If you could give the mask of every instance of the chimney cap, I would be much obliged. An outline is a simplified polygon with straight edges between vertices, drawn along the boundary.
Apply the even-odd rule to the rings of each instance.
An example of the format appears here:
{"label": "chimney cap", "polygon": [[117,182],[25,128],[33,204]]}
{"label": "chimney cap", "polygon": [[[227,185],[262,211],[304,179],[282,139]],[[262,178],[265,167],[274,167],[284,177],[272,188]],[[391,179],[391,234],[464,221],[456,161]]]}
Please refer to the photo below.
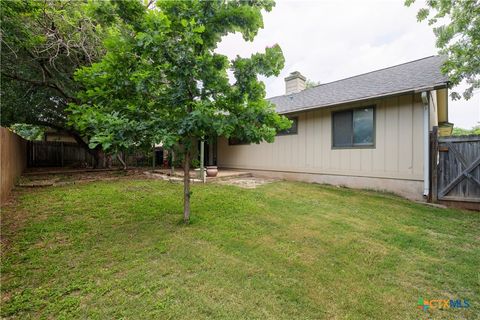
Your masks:
{"label": "chimney cap", "polygon": [[285,81],[291,80],[297,78],[299,78],[303,80],[304,81],[306,81],[306,77],[302,75],[299,71],[293,71],[295,72],[291,72],[290,75],[285,78]]}

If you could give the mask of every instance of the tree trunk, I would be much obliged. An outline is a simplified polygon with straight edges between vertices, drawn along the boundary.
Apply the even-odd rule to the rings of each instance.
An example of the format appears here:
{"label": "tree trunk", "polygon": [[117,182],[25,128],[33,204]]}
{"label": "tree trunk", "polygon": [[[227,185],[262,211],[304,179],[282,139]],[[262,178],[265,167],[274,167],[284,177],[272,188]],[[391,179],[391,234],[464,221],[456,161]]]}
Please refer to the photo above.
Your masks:
{"label": "tree trunk", "polygon": [[71,128],[68,128],[62,125],[59,125],[43,121],[34,121],[28,124],[40,126],[49,127],[67,133],[74,138],[78,145],[84,148],[89,154],[93,156],[94,160],[94,168],[105,168],[106,164],[105,158],[105,154],[101,147],[97,146],[95,149],[91,149],[88,144],[84,140],[80,134],[75,130]]}
{"label": "tree trunk", "polygon": [[[121,153],[117,153],[116,156],[119,161],[123,166],[123,169],[125,170],[127,169],[126,158],[125,161],[123,160],[121,155],[119,154]],[[122,152],[121,154],[123,155],[124,153]]]}
{"label": "tree trunk", "polygon": [[97,169],[104,168],[105,166],[105,155],[103,151],[99,149],[94,149],[93,152],[94,164],[94,168]]}
{"label": "tree trunk", "polygon": [[106,157],[106,168],[110,169],[112,166],[112,154],[107,154]]}
{"label": "tree trunk", "polygon": [[98,169],[102,169],[107,167],[107,161],[108,161],[105,153],[100,146],[98,146],[94,149],[90,149],[89,145],[86,143],[80,135],[72,130],[69,130],[68,133],[75,139],[77,143],[93,156],[94,160],[94,168]]}
{"label": "tree trunk", "polygon": [[185,149],[184,164],[184,220],[185,224],[189,224],[190,212],[190,179],[189,175],[190,167],[190,148]]}

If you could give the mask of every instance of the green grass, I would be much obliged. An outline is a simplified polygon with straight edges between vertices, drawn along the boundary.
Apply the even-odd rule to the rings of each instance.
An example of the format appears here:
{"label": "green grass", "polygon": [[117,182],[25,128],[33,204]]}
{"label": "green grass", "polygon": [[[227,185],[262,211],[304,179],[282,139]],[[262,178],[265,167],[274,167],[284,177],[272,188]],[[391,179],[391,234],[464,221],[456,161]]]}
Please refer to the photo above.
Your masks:
{"label": "green grass", "polygon": [[[472,212],[432,208],[386,194],[301,183],[277,182],[252,190],[220,185],[195,185],[193,189],[191,225],[185,226],[181,223],[182,185],[153,180],[120,180],[47,188],[21,194],[16,205],[4,208],[2,214],[2,232],[7,244],[2,260],[2,316],[25,319],[49,318],[128,319],[383,319],[478,319],[480,314],[480,214]],[[416,308],[419,297],[427,299],[468,299],[471,305],[468,309],[433,310],[427,313]]]}

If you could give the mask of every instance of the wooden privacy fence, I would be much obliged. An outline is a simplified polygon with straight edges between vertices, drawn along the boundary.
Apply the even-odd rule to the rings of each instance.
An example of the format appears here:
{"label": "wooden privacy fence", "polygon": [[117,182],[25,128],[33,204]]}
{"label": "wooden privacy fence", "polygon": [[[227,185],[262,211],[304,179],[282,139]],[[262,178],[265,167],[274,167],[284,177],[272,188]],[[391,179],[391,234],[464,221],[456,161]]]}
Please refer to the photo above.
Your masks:
{"label": "wooden privacy fence", "polygon": [[93,156],[78,144],[67,142],[55,142],[33,141],[29,141],[28,146],[27,158],[29,167],[53,167],[76,166],[80,167],[89,166],[93,166],[94,162]]}
{"label": "wooden privacy fence", "polygon": [[10,191],[24,170],[26,166],[27,141],[22,138],[8,129],[0,127],[0,203],[3,203],[8,197]]}
{"label": "wooden privacy fence", "polygon": [[[51,141],[29,141],[27,151],[28,167],[92,167],[94,164],[94,158],[87,150],[76,143]],[[149,153],[142,150],[129,150],[122,155],[126,161],[127,165],[136,167],[143,166],[152,166],[153,151]],[[113,155],[111,163],[114,166],[122,166],[121,162]]]}
{"label": "wooden privacy fence", "polygon": [[434,138],[434,142],[432,145],[432,199],[434,202],[441,201],[450,201],[467,202],[472,203],[469,207],[480,209],[480,136],[454,136]]}

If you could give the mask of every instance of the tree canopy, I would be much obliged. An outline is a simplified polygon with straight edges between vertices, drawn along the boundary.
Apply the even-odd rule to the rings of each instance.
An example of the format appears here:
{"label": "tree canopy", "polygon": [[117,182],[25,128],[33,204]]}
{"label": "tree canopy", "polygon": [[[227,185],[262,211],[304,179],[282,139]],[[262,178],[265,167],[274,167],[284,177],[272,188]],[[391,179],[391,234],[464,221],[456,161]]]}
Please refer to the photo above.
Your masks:
{"label": "tree canopy", "polygon": [[2,79],[2,124],[22,123],[48,125],[63,127],[66,119],[64,108],[68,102],[75,100],[75,93],[77,86],[73,80],[73,73],[78,67],[95,61],[102,51],[99,27],[95,28],[95,24],[81,13],[86,11],[85,3],[74,1],[67,2],[51,1],[2,1],[1,11],[2,21],[2,49],[1,53],[2,63],[1,75]]}
{"label": "tree canopy", "polygon": [[470,129],[466,129],[458,127],[454,127],[453,130],[452,135],[456,136],[473,135],[480,135],[480,125],[475,125],[477,126],[474,126]]}
{"label": "tree canopy", "polygon": [[320,81],[310,80],[312,79],[307,79],[305,83],[305,87],[308,88],[312,88],[317,86],[321,84],[321,82]]}
{"label": "tree canopy", "polygon": [[[189,182],[188,175],[194,142],[210,137],[234,137],[253,143],[264,141],[273,141],[277,131],[290,126],[290,120],[276,113],[272,104],[265,99],[265,84],[258,79],[258,75],[277,76],[284,65],[283,53],[278,45],[266,48],[264,53],[257,53],[247,57],[240,57],[230,60],[224,55],[214,52],[222,37],[229,33],[240,32],[247,41],[253,40],[259,29],[263,27],[262,10],[271,11],[275,2],[268,0],[242,1],[217,1],[156,1],[156,8],[146,11],[120,26],[110,28],[109,35],[105,41],[106,55],[100,62],[80,69],[75,76],[85,89],[78,96],[82,103],[72,103],[71,108],[71,122],[81,131],[93,132],[91,146],[100,145],[107,150],[116,150],[141,145],[147,146],[161,142],[167,149],[178,145],[184,156],[184,175],[185,193],[184,220],[189,221]],[[228,69],[233,73],[234,83],[229,82]]]}
{"label": "tree canopy", "polygon": [[2,22],[1,27],[2,42],[1,59],[2,63],[1,78],[2,113],[1,124],[5,126],[16,124],[24,124],[46,126],[63,130],[70,134],[81,144],[85,146],[84,139],[90,135],[86,132],[80,133],[68,124],[68,103],[78,102],[77,93],[82,85],[74,80],[74,73],[79,67],[88,66],[100,59],[105,53],[103,42],[111,25],[123,20],[130,21],[146,8],[137,0],[119,1],[102,1],[98,0],[86,1],[67,0],[63,1],[49,0],[42,1],[28,0],[2,0],[0,8]]}
{"label": "tree canopy", "polygon": [[[440,54],[446,55],[447,59],[443,66],[442,71],[448,75],[452,86],[456,86],[463,81],[467,82],[468,87],[462,94],[465,99],[471,98],[475,89],[480,88],[480,0],[428,0],[425,7],[419,10],[417,16],[418,21],[428,20],[429,25],[435,26],[433,29],[437,39],[436,45],[440,50]],[[461,98],[460,94],[456,92],[452,92],[452,96],[455,100]],[[405,4],[410,7],[416,0],[406,0]]]}

